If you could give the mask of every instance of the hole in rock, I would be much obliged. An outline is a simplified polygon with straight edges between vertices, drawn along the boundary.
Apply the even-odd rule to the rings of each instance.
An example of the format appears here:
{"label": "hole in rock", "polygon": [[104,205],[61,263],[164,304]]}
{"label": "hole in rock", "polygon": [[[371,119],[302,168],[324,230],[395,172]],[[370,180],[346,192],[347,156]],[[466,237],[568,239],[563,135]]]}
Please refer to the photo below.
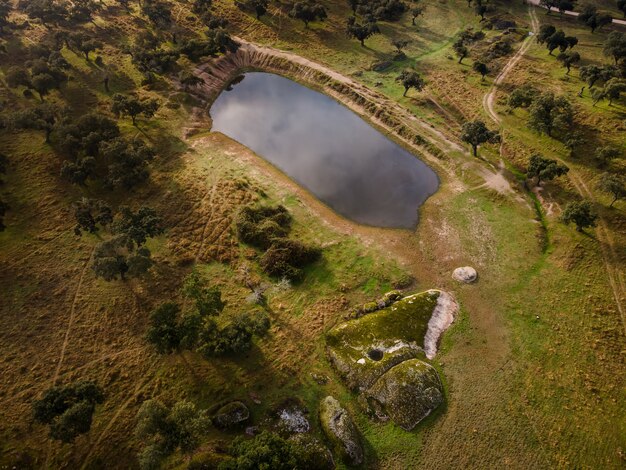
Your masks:
{"label": "hole in rock", "polygon": [[380,361],[383,357],[383,351],[382,351],[379,349],[373,349],[368,352],[368,357],[373,360],[376,361]]}

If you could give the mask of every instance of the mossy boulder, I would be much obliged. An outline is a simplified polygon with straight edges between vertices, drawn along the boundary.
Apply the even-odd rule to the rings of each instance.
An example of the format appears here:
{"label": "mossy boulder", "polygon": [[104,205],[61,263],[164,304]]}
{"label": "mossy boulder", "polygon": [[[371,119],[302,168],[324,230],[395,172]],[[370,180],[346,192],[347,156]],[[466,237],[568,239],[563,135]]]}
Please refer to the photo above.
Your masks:
{"label": "mossy boulder", "polygon": [[363,393],[368,409],[380,419],[391,418],[397,425],[406,430],[411,430],[423,419],[442,403],[444,398],[442,383],[435,369],[427,363],[417,359],[405,361],[389,370],[379,378],[373,386]]}
{"label": "mossy boulder", "polygon": [[297,434],[289,438],[289,441],[293,442],[298,446],[299,452],[299,462],[302,468],[313,470],[333,470],[335,467],[333,456],[329,449],[319,440],[308,434]]}
{"label": "mossy boulder", "polygon": [[351,389],[358,390],[367,390],[386,371],[408,359],[424,357],[423,344],[429,321],[436,306],[441,291],[433,290],[412,295],[396,301],[392,305],[354,320],[348,321],[332,329],[327,336],[328,355],[332,363]]}
{"label": "mossy boulder", "polygon": [[212,421],[215,426],[221,429],[229,429],[246,422],[250,416],[249,410],[245,404],[239,401],[233,401],[219,408]]}
{"label": "mossy boulder", "polygon": [[364,457],[360,436],[357,428],[347,410],[332,396],[328,396],[322,400],[320,407],[320,420],[322,428],[325,434],[332,446],[334,451],[340,455],[346,464],[351,465],[359,465],[363,463]]}

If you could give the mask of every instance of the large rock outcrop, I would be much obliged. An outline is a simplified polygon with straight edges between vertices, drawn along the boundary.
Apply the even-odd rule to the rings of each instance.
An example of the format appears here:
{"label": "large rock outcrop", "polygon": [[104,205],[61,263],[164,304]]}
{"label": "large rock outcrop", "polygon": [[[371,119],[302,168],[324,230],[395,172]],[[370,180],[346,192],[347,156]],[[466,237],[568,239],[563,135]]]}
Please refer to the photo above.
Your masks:
{"label": "large rock outcrop", "polygon": [[345,462],[350,465],[360,465],[364,459],[364,455],[360,437],[358,430],[347,410],[341,406],[338,400],[331,396],[328,396],[322,400],[320,407],[320,420],[322,428],[326,436],[331,443],[336,453],[340,454]]}
{"label": "large rock outcrop", "polygon": [[332,364],[351,389],[360,393],[362,399],[371,414],[381,419],[391,419],[405,430],[410,430],[442,403],[444,396],[442,384],[437,372],[427,361],[435,355],[438,340],[443,331],[451,324],[459,307],[450,294],[436,289],[408,296],[388,306],[354,320],[348,321],[332,329],[327,336],[328,354]]}

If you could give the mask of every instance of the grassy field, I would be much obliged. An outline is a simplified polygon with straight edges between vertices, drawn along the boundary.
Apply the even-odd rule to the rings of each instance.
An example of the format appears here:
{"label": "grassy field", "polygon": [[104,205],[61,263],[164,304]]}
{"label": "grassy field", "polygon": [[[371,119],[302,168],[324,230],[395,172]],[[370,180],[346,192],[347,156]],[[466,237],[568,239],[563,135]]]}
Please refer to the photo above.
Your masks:
{"label": "grassy field", "polygon": [[[117,206],[127,195],[105,193],[100,187],[70,187],[58,178],[62,157],[43,141],[42,132],[0,133],[1,151],[11,157],[3,191],[11,208],[0,236],[0,282],[4,300],[0,305],[0,468],[131,468],[136,466],[135,414],[143,401],[155,397],[168,402],[188,398],[208,409],[237,398],[249,403],[254,423],[266,424],[284,400],[297,399],[309,410],[314,433],[320,432],[316,417],[319,400],[332,393],[352,412],[364,437],[369,468],[623,468],[626,451],[624,325],[616,302],[626,302],[620,282],[626,270],[626,217],[623,201],[608,209],[608,198],[594,189],[602,169],[592,156],[595,148],[608,142],[626,149],[626,107],[623,102],[593,106],[588,90],[581,99],[575,96],[583,85],[575,68],[570,75],[535,42],[498,89],[496,110],[502,119],[503,145],[483,147],[478,164],[468,153],[448,153],[441,189],[423,208],[415,232],[358,226],[340,217],[251,151],[220,134],[205,132],[189,136],[187,132],[197,118],[193,100],[167,83],[139,93],[159,98],[164,104],[153,121],[141,121],[137,130],[124,118],[119,124],[126,135],[142,134],[159,152],[150,183],[131,194],[134,201],[155,207],[165,218],[167,233],[149,243],[157,264],[146,280],[105,282],[96,278],[88,265],[99,236],[73,236],[70,204],[82,196],[105,197]],[[459,65],[450,47],[456,34],[468,26],[481,27],[465,0],[425,1],[427,9],[415,28],[408,16],[395,23],[381,23],[381,33],[362,46],[344,35],[347,2],[327,2],[329,19],[306,28],[288,17],[288,3],[273,3],[261,23],[222,0],[215,2],[237,36],[310,58],[377,90],[455,139],[463,120],[479,116],[492,126],[481,100],[510,56],[497,60],[484,83],[470,68],[477,51]],[[461,303],[461,314],[445,337],[434,363],[444,377],[447,403],[412,432],[369,420],[329,366],[324,349],[324,332],[339,322],[352,307],[379,296],[408,274],[416,279],[411,292],[436,287],[451,291]],[[179,286],[192,268],[224,291],[227,316],[247,307],[248,290],[240,280],[243,270],[270,283],[232,231],[232,217],[240,206],[259,201],[284,204],[295,217],[294,237],[324,247],[323,260],[309,269],[304,282],[286,291],[268,291],[272,330],[245,357],[207,361],[192,352],[159,357],[143,340],[149,312],[164,300],[180,299]],[[139,87],[141,76],[114,43],[132,36],[138,17],[112,8],[87,27],[107,42],[105,60],[113,76],[109,94],[101,87],[102,70],[65,48],[62,55],[72,64],[74,80],[48,100],[71,104],[77,114],[93,109],[108,111],[111,94]],[[31,420],[31,403],[49,386],[82,378],[95,379],[106,388],[106,401],[96,412],[91,432],[68,446],[49,440],[46,429]],[[526,81],[570,96],[587,141],[572,157],[561,143],[528,130],[525,112],[506,109],[505,94]],[[524,188],[522,171],[534,151],[566,161],[571,170],[569,176],[543,186],[538,198]],[[578,37],[582,64],[611,62],[599,52],[608,30],[591,34],[574,20],[538,12],[538,18]],[[581,234],[558,220],[565,202],[579,198],[580,184],[589,191],[602,222],[598,228]],[[45,29],[39,25],[4,40],[7,50],[0,69],[21,62],[15,48],[19,41],[37,41]],[[403,88],[394,80],[400,70],[413,66],[425,75],[427,90],[402,97]],[[516,48],[530,26],[529,12],[521,2],[494,2],[520,27]],[[495,191],[476,169],[504,167],[512,191]],[[461,286],[450,279],[453,268],[472,264],[481,276],[475,285]],[[233,435],[212,430],[198,454],[220,450]],[[406,60],[394,62],[390,37],[411,39]],[[0,91],[6,106],[24,107],[29,101],[5,85]],[[188,4],[176,2],[172,15],[187,25]],[[176,454],[167,461],[168,468],[186,468],[187,458]],[[382,73],[370,70],[373,63],[390,61]],[[614,169],[624,170],[624,160],[616,160]],[[486,30],[488,41],[502,33]],[[323,385],[313,378],[321,375],[330,379]]]}

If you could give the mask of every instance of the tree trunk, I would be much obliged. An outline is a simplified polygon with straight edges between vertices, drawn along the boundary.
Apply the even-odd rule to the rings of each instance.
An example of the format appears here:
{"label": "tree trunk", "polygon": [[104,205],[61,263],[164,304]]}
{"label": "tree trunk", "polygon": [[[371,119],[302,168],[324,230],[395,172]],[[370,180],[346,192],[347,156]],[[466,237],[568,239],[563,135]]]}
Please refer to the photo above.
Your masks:
{"label": "tree trunk", "polygon": [[45,132],[45,142],[46,144],[50,143],[50,135],[52,131],[52,129],[46,129]]}
{"label": "tree trunk", "polygon": [[131,116],[133,126],[137,127],[136,126],[136,116],[134,115]]}
{"label": "tree trunk", "polygon": [[360,39],[360,41],[361,47],[365,47],[364,40],[365,39]]}
{"label": "tree trunk", "polygon": [[415,17],[413,17],[412,20],[412,25],[415,26]]}
{"label": "tree trunk", "polygon": [[609,207],[612,208],[614,204],[618,199],[617,195],[616,197],[615,195],[614,198]]}
{"label": "tree trunk", "polygon": [[473,155],[476,157],[478,156],[477,154],[477,150],[478,146],[474,144],[472,144],[473,151]]}
{"label": "tree trunk", "polygon": [[406,86],[405,89],[403,96],[405,97],[408,91],[408,89]]}

